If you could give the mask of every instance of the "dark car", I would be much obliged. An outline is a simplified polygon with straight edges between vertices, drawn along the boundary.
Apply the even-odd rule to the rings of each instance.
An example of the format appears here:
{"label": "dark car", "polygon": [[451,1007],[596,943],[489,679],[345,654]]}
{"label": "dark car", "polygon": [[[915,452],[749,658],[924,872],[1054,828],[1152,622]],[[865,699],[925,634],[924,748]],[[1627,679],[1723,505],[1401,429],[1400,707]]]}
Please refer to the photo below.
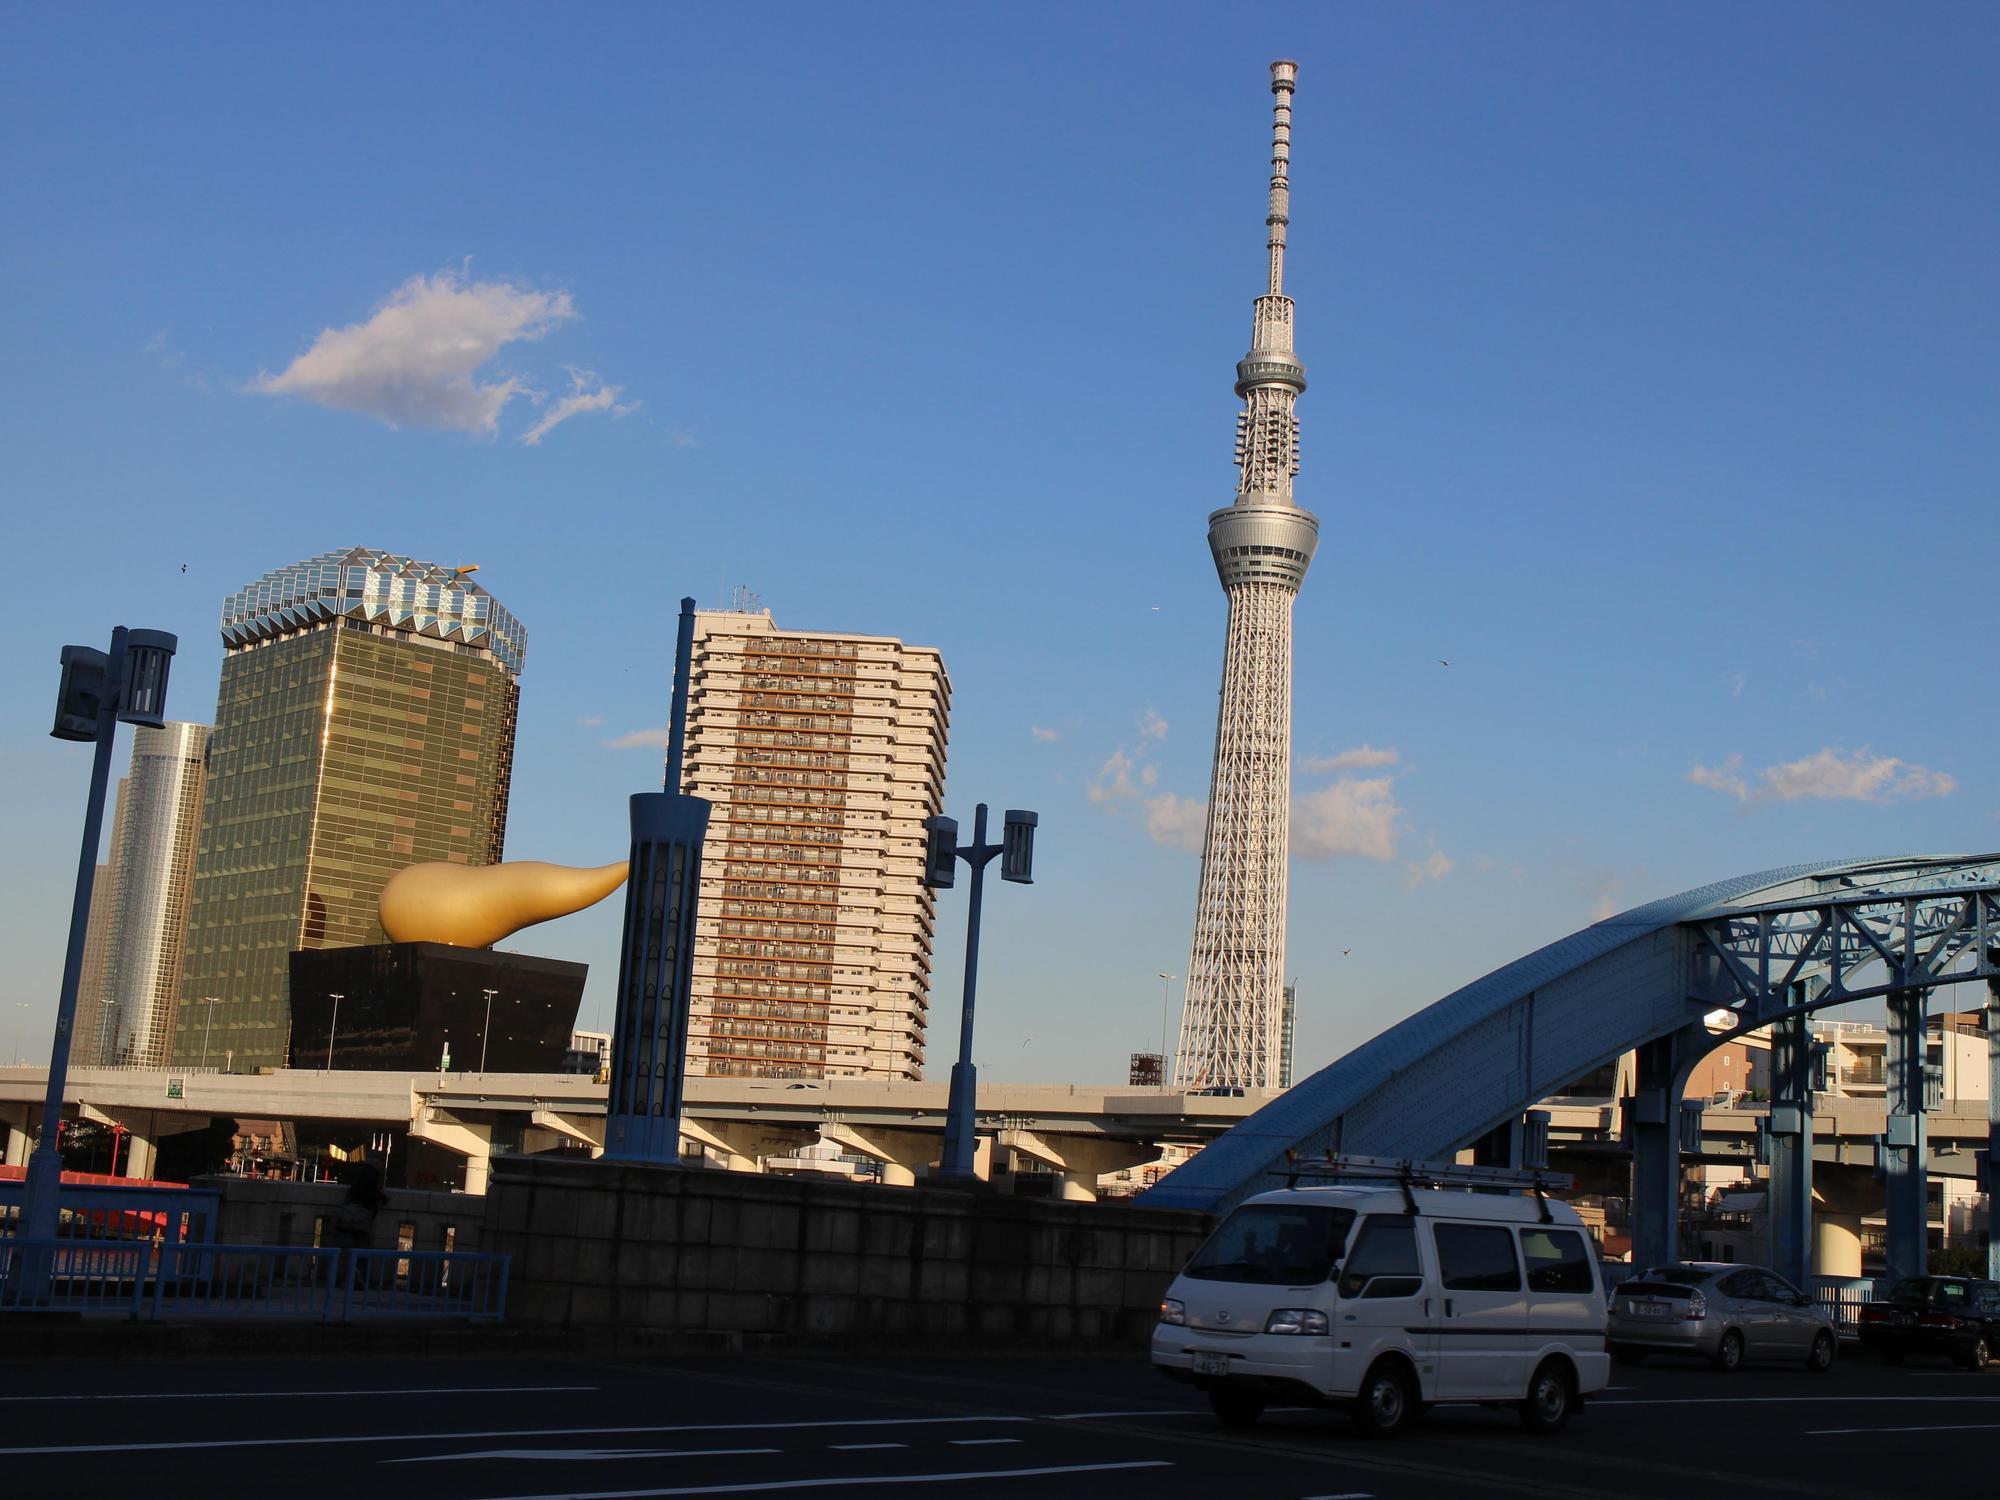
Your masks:
{"label": "dark car", "polygon": [[1857,1329],[1862,1346],[1889,1363],[1898,1363],[1911,1354],[1948,1357],[1964,1368],[1982,1371],[2000,1347],[2000,1283],[1957,1276],[1928,1276],[1895,1282],[1886,1298],[1862,1306]]}

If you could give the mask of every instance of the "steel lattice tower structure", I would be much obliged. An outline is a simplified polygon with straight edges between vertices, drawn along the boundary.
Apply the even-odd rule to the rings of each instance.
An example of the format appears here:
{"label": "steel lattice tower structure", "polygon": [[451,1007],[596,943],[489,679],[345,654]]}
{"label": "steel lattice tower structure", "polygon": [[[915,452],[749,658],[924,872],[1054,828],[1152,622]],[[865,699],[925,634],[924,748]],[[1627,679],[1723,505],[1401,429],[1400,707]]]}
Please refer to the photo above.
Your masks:
{"label": "steel lattice tower structure", "polygon": [[1245,402],[1237,424],[1238,493],[1233,503],[1209,517],[1208,540],[1229,607],[1225,652],[1200,880],[1174,1081],[1178,1087],[1280,1087],[1287,902],[1293,605],[1317,544],[1318,518],[1293,503],[1293,478],[1298,469],[1297,398],[1306,389],[1305,370],[1293,351],[1293,302],[1283,291],[1292,97],[1298,65],[1280,60],[1271,65],[1274,119],[1268,222],[1269,289],[1255,303],[1252,349],[1237,366],[1236,394]]}

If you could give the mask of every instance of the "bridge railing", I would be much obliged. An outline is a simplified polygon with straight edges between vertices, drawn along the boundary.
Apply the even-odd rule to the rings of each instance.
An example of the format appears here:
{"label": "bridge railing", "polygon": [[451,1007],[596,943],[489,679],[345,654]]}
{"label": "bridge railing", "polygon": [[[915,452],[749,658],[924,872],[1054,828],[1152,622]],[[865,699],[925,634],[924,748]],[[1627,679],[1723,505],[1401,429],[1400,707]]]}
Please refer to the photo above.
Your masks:
{"label": "bridge railing", "polygon": [[156,1245],[143,1241],[64,1239],[36,1240],[16,1237],[0,1241],[0,1315],[11,1312],[60,1312],[147,1321],[210,1319],[346,1322],[382,1319],[500,1321],[505,1315],[509,1257],[476,1253],[203,1244]]}
{"label": "bridge railing", "polygon": [[1874,1282],[1868,1279],[1816,1276],[1812,1278],[1813,1295],[1818,1305],[1832,1320],[1841,1338],[1848,1340],[1858,1339],[1860,1309],[1874,1299]]}

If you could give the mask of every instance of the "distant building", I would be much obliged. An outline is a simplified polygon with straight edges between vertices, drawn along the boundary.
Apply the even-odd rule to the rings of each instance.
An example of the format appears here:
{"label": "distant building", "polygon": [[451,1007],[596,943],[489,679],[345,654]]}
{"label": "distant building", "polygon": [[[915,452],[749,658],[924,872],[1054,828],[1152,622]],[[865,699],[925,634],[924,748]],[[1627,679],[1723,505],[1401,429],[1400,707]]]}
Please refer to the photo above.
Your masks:
{"label": "distant building", "polygon": [[502,857],[525,631],[519,622],[463,571],[368,549],[326,553],[268,574],[225,601],[221,626],[225,649],[172,1060],[189,1064],[204,1048],[234,1068],[282,1065],[287,1051],[289,954],[295,950],[383,943],[375,903],[390,874],[426,860],[486,865]]}
{"label": "distant building", "polygon": [[1135,1052],[1130,1055],[1128,1075],[1129,1086],[1159,1088],[1164,1086],[1165,1060],[1163,1054],[1156,1052]]}
{"label": "distant building", "polygon": [[1296,979],[1283,987],[1281,1011],[1280,1060],[1278,1083],[1280,1089],[1290,1089],[1294,1080],[1294,1050],[1296,1019],[1297,983]]}
{"label": "distant building", "polygon": [[[106,1029],[106,960],[109,949],[109,933],[117,910],[115,865],[110,860],[96,866],[79,979],[72,1058],[78,1065],[102,1065],[101,1045]],[[110,847],[115,850],[120,842],[125,806],[127,778],[120,778],[115,796]]]}
{"label": "distant building", "polygon": [[197,841],[204,803],[207,726],[172,721],[159,728],[134,727],[129,775],[120,781],[108,859],[93,890],[78,1008],[80,1035],[71,1056],[98,1066],[163,1066],[179,995]]}
{"label": "distant building", "polygon": [[696,616],[684,789],[715,805],[704,850],[688,1056],[690,1076],[918,1078],[922,1076],[935,895],[921,884],[924,821],[942,808],[950,687],[939,652],[888,637],[780,630],[767,612],[701,611]]}
{"label": "distant building", "polygon": [[596,1077],[606,1076],[610,1065],[611,1039],[610,1033],[590,1030],[574,1030],[571,1034],[561,1071],[565,1073]]}

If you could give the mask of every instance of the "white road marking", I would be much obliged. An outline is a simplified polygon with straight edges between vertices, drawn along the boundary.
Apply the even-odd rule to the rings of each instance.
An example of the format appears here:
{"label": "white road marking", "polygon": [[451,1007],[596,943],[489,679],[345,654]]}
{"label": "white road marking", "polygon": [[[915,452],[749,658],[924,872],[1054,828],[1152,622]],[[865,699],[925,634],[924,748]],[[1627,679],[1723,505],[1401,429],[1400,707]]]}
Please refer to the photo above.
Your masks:
{"label": "white road marking", "polygon": [[1301,1497],[1303,1500],[1375,1500],[1371,1492],[1345,1492],[1338,1494]]}
{"label": "white road marking", "polygon": [[829,1445],[830,1451],[851,1452],[861,1451],[898,1450],[906,1449],[909,1445],[901,1443],[861,1443],[857,1444],[839,1444]]}
{"label": "white road marking", "polygon": [[1115,1410],[1076,1412],[1045,1415],[1039,1419],[1054,1422],[1118,1418],[1184,1417],[1199,1414],[1200,1409],[1192,1407],[1170,1409],[1148,1410]]}
{"label": "white road marking", "polygon": [[914,1485],[1081,1474],[1172,1467],[1168,1460],[1138,1461],[982,1471],[950,1472],[925,1474],[829,1477],[597,1492],[564,1491],[557,1494],[502,1497],[498,1500],[654,1500],[658,1497],[865,1486]]}
{"label": "white road marking", "polygon": [[387,1464],[424,1463],[487,1460],[616,1461],[622,1460],[781,1454],[783,1449],[761,1447],[706,1450],[656,1449],[578,1449],[556,1448],[534,1449],[497,1449],[469,1452],[416,1456],[378,1461]]}
{"label": "white road marking", "polygon": [[441,1388],[380,1388],[325,1390],[208,1392],[189,1391],[0,1396],[0,1403],[107,1401],[191,1399],[207,1401],[229,1399],[341,1398],[375,1396],[464,1395],[539,1393],[593,1392],[600,1388],[592,1385],[531,1385],[524,1386]]}
{"label": "white road marking", "polygon": [[1805,1435],[1811,1436],[1901,1433],[1923,1433],[1980,1430],[1990,1431],[2000,1429],[2000,1424],[1991,1423],[1891,1427],[1849,1428],[1809,1430]]}
{"label": "white road marking", "polygon": [[999,1437],[997,1438],[976,1438],[948,1440],[949,1445],[956,1446],[1020,1445],[1021,1439],[1010,1437]]}
{"label": "white road marking", "polygon": [[930,1418],[901,1417],[736,1424],[694,1424],[459,1431],[324,1436],[296,1435],[249,1438],[0,1447],[0,1459],[22,1456],[237,1449],[288,1446],[386,1444],[562,1437],[653,1437],[685,1433],[770,1432],[808,1430],[980,1424],[1026,1424],[1034,1419],[1022,1416],[972,1415]]}
{"label": "white road marking", "polygon": [[1611,1401],[1592,1401],[1588,1409],[1593,1412],[1631,1407],[1698,1405],[1794,1404],[1885,1404],[1914,1403],[1930,1405],[1949,1403],[1991,1404],[2000,1402],[2000,1396],[1957,1396],[1933,1394],[1921,1396],[1833,1395],[1693,1398],[1646,1398]]}

